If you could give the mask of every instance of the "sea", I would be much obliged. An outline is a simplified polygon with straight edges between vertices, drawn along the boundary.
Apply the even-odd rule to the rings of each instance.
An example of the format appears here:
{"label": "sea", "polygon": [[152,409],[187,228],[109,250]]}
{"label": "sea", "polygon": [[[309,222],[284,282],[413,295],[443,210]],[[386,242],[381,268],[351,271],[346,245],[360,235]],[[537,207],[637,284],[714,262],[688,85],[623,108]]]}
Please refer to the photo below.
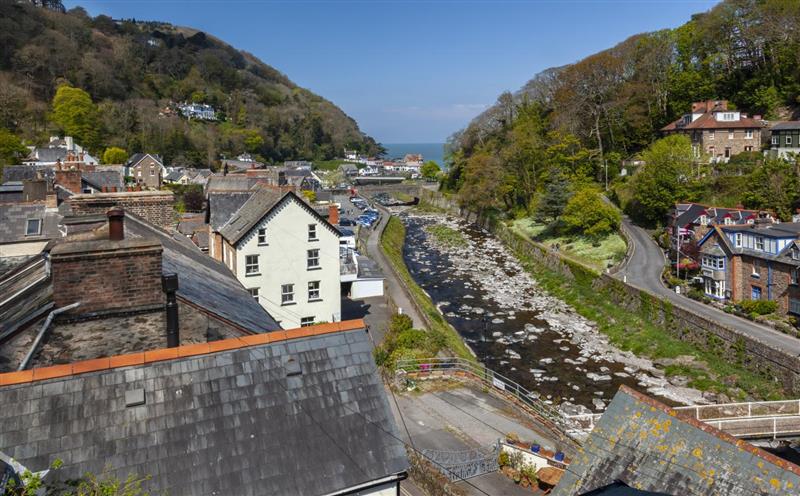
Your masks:
{"label": "sea", "polygon": [[389,144],[381,143],[387,149],[386,157],[390,159],[398,158],[402,158],[407,154],[422,154],[425,161],[432,160],[436,161],[440,166],[444,168],[444,143],[405,143]]}

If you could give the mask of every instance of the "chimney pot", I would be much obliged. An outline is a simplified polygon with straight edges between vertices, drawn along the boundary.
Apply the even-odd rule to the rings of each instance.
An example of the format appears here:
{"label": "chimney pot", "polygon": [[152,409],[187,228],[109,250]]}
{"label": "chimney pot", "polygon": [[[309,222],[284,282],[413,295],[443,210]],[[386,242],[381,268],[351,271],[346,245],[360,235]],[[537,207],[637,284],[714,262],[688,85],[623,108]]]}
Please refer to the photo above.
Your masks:
{"label": "chimney pot", "polygon": [[109,240],[116,241],[120,241],[124,239],[124,210],[120,207],[113,207],[107,211],[107,215],[109,224]]}

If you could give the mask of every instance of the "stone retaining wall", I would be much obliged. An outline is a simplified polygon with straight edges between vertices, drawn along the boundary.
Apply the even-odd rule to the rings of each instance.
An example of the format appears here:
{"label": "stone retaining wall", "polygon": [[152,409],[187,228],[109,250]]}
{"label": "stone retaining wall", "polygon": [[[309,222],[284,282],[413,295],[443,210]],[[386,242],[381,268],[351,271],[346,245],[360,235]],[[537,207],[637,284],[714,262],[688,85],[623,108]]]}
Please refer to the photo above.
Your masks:
{"label": "stone retaining wall", "polygon": [[779,381],[790,394],[800,394],[800,358],[770,346],[753,337],[697,314],[688,309],[674,306],[668,302],[605,274],[599,274],[588,267],[563,257],[558,253],[552,251],[513,232],[503,222],[496,222],[460,208],[455,203],[436,192],[422,191],[420,197],[425,201],[465,220],[476,223],[489,230],[509,248],[522,254],[569,279],[589,279],[594,287],[608,295],[610,301],[631,311],[640,313],[643,317],[659,325],[673,336],[691,343],[698,348],[715,354],[762,376]]}

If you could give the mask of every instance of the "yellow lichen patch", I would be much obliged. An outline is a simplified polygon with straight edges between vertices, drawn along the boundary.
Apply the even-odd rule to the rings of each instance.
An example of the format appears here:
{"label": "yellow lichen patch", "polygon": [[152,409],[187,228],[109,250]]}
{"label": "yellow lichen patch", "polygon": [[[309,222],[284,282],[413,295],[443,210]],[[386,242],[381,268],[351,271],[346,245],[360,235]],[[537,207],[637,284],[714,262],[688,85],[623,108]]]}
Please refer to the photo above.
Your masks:
{"label": "yellow lichen patch", "polygon": [[668,446],[666,445],[657,445],[656,448],[658,451],[663,453],[667,451],[668,450]]}
{"label": "yellow lichen patch", "polygon": [[637,411],[634,416],[636,418],[640,418],[642,415],[643,414],[639,411]]}
{"label": "yellow lichen patch", "polygon": [[770,484],[776,489],[780,489],[781,485],[779,480],[775,478],[771,478],[773,479],[770,479]]}
{"label": "yellow lichen patch", "polygon": [[696,457],[697,458],[701,458],[702,456],[702,452],[701,448],[698,447],[693,450],[692,451],[692,455]]}

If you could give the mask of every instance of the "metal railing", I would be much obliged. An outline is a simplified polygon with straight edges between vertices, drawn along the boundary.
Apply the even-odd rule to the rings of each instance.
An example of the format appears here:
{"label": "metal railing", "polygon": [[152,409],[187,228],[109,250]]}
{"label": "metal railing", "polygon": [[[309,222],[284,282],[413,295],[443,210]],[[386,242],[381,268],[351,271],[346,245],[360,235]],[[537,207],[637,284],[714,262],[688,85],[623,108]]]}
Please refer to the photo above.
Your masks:
{"label": "metal railing", "polygon": [[[782,400],[776,401],[748,402],[674,407],[674,410],[688,413],[698,420],[736,437],[743,438],[773,438],[800,434],[800,400]],[[601,414],[582,414],[578,415],[566,416],[569,420],[580,425],[580,429],[589,433],[594,427]]]}
{"label": "metal railing", "polygon": [[554,424],[567,434],[582,431],[580,425],[568,417],[562,415],[559,411],[538,398],[538,394],[531,392],[516,382],[482,365],[458,357],[448,357],[444,358],[410,359],[399,360],[396,367],[397,370],[427,376],[466,374],[498,392],[508,395],[517,400],[539,417]]}

